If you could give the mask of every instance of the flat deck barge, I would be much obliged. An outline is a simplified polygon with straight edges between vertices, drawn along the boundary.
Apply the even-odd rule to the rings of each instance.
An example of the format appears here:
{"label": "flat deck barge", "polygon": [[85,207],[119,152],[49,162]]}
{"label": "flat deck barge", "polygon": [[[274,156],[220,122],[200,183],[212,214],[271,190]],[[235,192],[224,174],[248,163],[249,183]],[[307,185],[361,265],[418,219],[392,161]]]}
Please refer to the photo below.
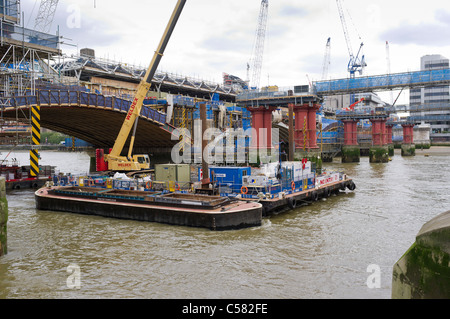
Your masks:
{"label": "flat deck barge", "polygon": [[177,193],[162,194],[145,191],[130,191],[115,189],[104,189],[88,187],[66,186],[58,186],[54,187],[45,187],[35,191],[36,208],[40,210],[58,211],[140,221],[153,222],[184,226],[207,228],[213,230],[222,230],[237,229],[258,226],[262,225],[262,205],[256,202],[248,201],[243,201],[217,196],[208,196],[195,194]]}

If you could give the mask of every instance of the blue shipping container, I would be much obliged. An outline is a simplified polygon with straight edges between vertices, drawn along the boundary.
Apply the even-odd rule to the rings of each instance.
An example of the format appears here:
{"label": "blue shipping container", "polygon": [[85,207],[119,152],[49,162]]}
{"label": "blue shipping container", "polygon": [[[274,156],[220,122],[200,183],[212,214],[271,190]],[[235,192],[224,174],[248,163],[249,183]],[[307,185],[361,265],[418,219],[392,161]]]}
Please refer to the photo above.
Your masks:
{"label": "blue shipping container", "polygon": [[[233,192],[240,192],[242,185],[242,177],[251,175],[251,167],[209,167],[209,174],[210,179],[216,182],[220,185],[224,185],[226,184],[230,186]],[[200,167],[198,171],[199,181],[201,181],[202,177],[202,168]],[[212,176],[214,172],[214,177]]]}

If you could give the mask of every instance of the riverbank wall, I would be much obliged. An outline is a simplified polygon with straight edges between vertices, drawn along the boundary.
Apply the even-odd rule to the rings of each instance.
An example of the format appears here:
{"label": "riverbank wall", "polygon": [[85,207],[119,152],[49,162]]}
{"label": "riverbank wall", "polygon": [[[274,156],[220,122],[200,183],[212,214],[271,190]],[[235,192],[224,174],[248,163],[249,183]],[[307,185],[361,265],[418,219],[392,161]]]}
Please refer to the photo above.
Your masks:
{"label": "riverbank wall", "polygon": [[416,241],[394,266],[393,270],[392,289],[392,299],[450,299],[450,211],[436,217],[424,225],[416,237]]}

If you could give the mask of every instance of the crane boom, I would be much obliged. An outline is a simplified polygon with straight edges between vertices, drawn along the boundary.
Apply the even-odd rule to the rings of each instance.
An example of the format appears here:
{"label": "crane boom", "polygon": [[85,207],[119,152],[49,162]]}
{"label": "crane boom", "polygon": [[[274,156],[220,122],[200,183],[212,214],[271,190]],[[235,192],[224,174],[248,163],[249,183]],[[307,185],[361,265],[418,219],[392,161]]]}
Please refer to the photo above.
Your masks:
{"label": "crane boom", "polygon": [[326,46],[325,54],[323,63],[322,80],[326,80],[328,73],[330,62],[331,44],[331,38],[328,38]]}
{"label": "crane boom", "polygon": [[255,46],[253,56],[253,68],[252,83],[251,81],[252,86],[258,87],[260,83],[261,70],[262,66],[264,47],[266,32],[268,12],[268,4],[269,6],[268,0],[262,0],[261,3],[260,11],[258,20],[258,24],[256,34]]}
{"label": "crane boom", "polygon": [[364,55],[360,58],[359,56],[361,52],[364,45],[365,44],[361,43],[358,52],[356,56],[354,55],[350,38],[348,30],[345,16],[341,0],[336,0],[337,5],[345,38],[350,59],[348,65],[348,69],[351,78],[354,78],[357,71],[362,75],[363,70],[367,65],[365,61]]}
{"label": "crane boom", "polygon": [[46,33],[50,32],[51,27],[57,7],[59,0],[42,0],[39,9],[37,16],[35,20],[35,25],[34,29],[41,32]]}
{"label": "crane boom", "polygon": [[[114,145],[110,153],[104,157],[108,164],[108,168],[114,170],[118,169],[125,170],[135,170],[140,165],[133,165],[131,157],[131,151],[134,141],[134,134],[133,134],[130,145],[130,150],[128,158],[120,156],[126,142],[133,126],[136,125],[142,108],[143,102],[151,86],[151,83],[167,45],[186,2],[186,0],[178,0],[178,1],[167,26],[157,49],[143,79],[141,81],[137,89],[136,93]],[[120,166],[114,165],[120,163]]]}

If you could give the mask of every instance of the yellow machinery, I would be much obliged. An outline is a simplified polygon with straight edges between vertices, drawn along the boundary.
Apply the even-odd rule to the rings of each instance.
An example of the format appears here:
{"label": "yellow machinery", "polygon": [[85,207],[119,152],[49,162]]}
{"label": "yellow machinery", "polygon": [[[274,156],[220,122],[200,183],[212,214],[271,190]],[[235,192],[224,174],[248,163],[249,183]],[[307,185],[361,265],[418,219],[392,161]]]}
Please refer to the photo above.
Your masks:
{"label": "yellow machinery", "polygon": [[[158,47],[143,80],[141,81],[121,129],[117,137],[114,145],[110,153],[104,156],[104,159],[107,164],[107,169],[111,171],[132,171],[150,169],[150,161],[148,155],[132,155],[133,148],[137,124],[144,100],[151,86],[151,82],[155,74],[165,49],[183,8],[187,0],[178,0],[175,8]],[[121,156],[122,150],[134,125],[133,134],[131,138],[128,155],[126,156]]]}

